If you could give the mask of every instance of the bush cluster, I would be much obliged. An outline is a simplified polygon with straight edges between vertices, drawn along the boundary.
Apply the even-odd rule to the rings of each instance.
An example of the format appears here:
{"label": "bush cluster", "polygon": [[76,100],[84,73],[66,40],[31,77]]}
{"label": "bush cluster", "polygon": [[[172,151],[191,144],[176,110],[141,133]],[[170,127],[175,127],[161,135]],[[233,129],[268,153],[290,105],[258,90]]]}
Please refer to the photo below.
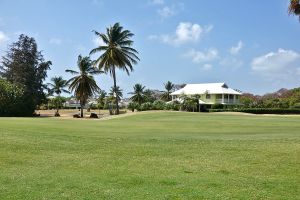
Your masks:
{"label": "bush cluster", "polygon": [[153,103],[149,102],[142,103],[141,105],[138,104],[134,102],[129,103],[128,107],[126,107],[134,112],[135,110],[140,111],[157,110],[173,110],[178,111],[180,109],[180,105],[176,103],[167,103],[161,100],[155,100]]}
{"label": "bush cluster", "polygon": [[0,79],[0,116],[28,116],[28,109],[26,109],[24,102],[25,98],[23,89],[3,79]]}
{"label": "bush cluster", "polygon": [[213,112],[240,112],[256,114],[300,114],[300,109],[294,108],[295,109],[290,109],[272,108],[243,108],[241,109],[238,108],[234,109],[211,109],[208,111]]}

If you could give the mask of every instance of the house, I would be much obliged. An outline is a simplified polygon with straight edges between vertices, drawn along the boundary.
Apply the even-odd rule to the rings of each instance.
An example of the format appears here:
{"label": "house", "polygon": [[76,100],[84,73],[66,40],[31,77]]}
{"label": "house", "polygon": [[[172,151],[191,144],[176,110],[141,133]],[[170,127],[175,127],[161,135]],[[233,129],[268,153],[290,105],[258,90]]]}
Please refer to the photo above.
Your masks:
{"label": "house", "polygon": [[242,93],[236,90],[229,88],[227,84],[225,83],[206,83],[204,84],[188,84],[184,87],[172,93],[171,92],[172,100],[173,101],[177,101],[181,102],[182,100],[182,95],[192,96],[193,95],[200,95],[199,103],[202,105],[211,105],[215,104],[232,105],[236,105],[240,104],[240,97]]}

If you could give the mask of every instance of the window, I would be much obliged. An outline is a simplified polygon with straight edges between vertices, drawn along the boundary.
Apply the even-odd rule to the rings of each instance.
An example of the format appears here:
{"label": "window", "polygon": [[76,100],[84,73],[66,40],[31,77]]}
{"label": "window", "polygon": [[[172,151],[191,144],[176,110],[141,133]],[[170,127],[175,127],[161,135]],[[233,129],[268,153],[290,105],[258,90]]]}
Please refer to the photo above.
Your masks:
{"label": "window", "polygon": [[217,94],[216,97],[216,99],[222,99],[222,94]]}
{"label": "window", "polygon": [[206,99],[211,99],[211,95],[210,94],[206,94]]}

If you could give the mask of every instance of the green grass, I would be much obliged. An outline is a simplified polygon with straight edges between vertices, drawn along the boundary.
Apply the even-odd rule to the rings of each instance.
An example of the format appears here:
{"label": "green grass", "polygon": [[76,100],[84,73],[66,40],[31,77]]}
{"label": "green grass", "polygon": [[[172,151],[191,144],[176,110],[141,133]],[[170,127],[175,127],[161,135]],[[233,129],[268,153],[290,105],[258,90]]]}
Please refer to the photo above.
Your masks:
{"label": "green grass", "polygon": [[127,199],[273,199],[299,199],[300,189],[300,116],[256,116],[213,114],[163,112],[161,113],[145,113],[105,121],[44,118],[0,118],[0,199]]}

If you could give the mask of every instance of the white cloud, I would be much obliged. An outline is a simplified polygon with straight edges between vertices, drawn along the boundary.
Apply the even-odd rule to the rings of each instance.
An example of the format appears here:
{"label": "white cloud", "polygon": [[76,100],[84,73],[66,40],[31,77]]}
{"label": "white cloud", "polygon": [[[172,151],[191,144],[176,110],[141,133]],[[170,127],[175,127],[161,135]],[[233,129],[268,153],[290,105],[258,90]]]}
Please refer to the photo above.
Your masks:
{"label": "white cloud", "polygon": [[151,0],[151,2],[150,3],[154,5],[163,5],[165,3],[164,0]]}
{"label": "white cloud", "polygon": [[188,52],[184,55],[184,57],[193,59],[192,60],[192,62],[196,63],[200,63],[209,62],[217,59],[218,57],[218,51],[219,50],[212,48],[206,51],[197,51],[193,49]]}
{"label": "white cloud", "polygon": [[4,32],[0,31],[0,46],[1,46],[6,43],[9,39],[9,38]]}
{"label": "white cloud", "polygon": [[59,45],[63,44],[62,43],[62,40],[58,38],[51,38],[49,41],[50,44]]}
{"label": "white cloud", "polygon": [[163,8],[157,10],[158,14],[163,18],[167,18],[172,16],[175,15],[176,11],[175,7],[173,5],[172,7],[168,6],[164,6]]}
{"label": "white cloud", "polygon": [[209,70],[213,68],[214,67],[210,64],[204,64],[202,68],[204,70]]}
{"label": "white cloud", "polygon": [[285,80],[289,80],[300,74],[296,74],[298,73],[300,68],[300,54],[294,51],[290,50],[279,49],[277,52],[271,52],[265,55],[260,56],[253,59],[251,65],[253,71],[269,79]]}
{"label": "white cloud", "polygon": [[93,39],[93,41],[94,45],[99,46],[104,46],[105,44],[101,38],[99,37],[97,37]]}
{"label": "white cloud", "polygon": [[243,42],[241,41],[239,41],[237,45],[230,48],[230,51],[229,49],[230,54],[235,55],[237,54],[242,50],[243,46]]}
{"label": "white cloud", "polygon": [[159,39],[163,42],[167,44],[178,46],[188,43],[194,43],[200,40],[203,36],[204,35],[208,33],[212,30],[213,26],[211,25],[204,27],[198,24],[193,24],[189,22],[181,22],[177,27],[175,33],[171,35],[170,34],[160,35],[152,35],[147,38],[152,39]]}

